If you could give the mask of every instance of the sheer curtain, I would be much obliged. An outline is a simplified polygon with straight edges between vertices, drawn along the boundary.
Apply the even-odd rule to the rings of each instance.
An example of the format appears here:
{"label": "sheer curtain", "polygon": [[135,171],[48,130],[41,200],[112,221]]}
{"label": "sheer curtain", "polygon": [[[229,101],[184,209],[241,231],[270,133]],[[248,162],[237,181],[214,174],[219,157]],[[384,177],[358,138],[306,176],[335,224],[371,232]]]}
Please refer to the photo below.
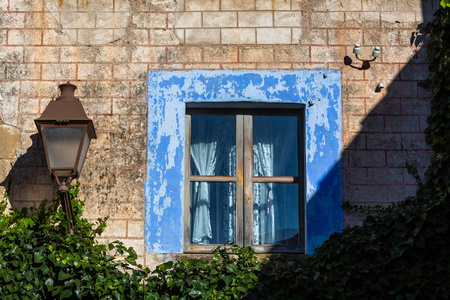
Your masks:
{"label": "sheer curtain", "polygon": [[[297,176],[297,163],[295,159],[297,151],[297,121],[295,117],[259,117],[255,116],[253,119],[253,176]],[[274,190],[274,183],[255,183],[253,189],[253,196],[254,200],[253,211],[253,242],[255,245],[268,244],[274,244],[280,240],[284,240],[283,234],[282,217],[283,212],[280,211],[277,199],[277,195]]]}
{"label": "sheer curtain", "polygon": [[[227,240],[234,241],[235,195],[234,184],[226,183],[204,182],[192,182],[191,187],[191,242],[205,244],[226,242]],[[224,116],[192,116],[191,121],[191,174],[196,175],[234,175],[235,169],[235,118]],[[211,208],[214,207],[213,215],[214,219],[211,216]]]}

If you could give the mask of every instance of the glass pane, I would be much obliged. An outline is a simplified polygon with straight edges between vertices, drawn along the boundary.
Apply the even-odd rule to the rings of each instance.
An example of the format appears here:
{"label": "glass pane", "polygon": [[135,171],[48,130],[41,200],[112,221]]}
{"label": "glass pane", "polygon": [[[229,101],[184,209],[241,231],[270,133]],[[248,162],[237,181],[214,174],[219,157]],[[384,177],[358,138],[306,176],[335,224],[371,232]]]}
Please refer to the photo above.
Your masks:
{"label": "glass pane", "polygon": [[191,175],[208,175],[235,176],[236,172],[236,116],[203,115],[191,115],[191,137],[190,154],[191,154],[190,169]]}
{"label": "glass pane", "polygon": [[43,130],[45,136],[48,154],[51,168],[64,168],[75,169],[75,163],[77,156],[83,131],[83,128],[79,127],[73,128],[66,127],[62,128],[54,128],[44,127]]}
{"label": "glass pane", "polygon": [[297,117],[291,116],[253,116],[253,176],[298,176],[298,144]]}
{"label": "glass pane", "polygon": [[235,183],[229,182],[191,182],[190,187],[190,242],[194,244],[223,244],[228,241],[235,242]]}
{"label": "glass pane", "polygon": [[87,132],[84,137],[84,140],[81,152],[79,161],[77,171],[78,169],[78,173],[81,173],[81,170],[86,157],[87,151],[89,147],[90,141]]}
{"label": "glass pane", "polygon": [[269,183],[253,183],[253,245],[274,244],[289,246],[299,246],[299,241],[298,195],[298,184]]}

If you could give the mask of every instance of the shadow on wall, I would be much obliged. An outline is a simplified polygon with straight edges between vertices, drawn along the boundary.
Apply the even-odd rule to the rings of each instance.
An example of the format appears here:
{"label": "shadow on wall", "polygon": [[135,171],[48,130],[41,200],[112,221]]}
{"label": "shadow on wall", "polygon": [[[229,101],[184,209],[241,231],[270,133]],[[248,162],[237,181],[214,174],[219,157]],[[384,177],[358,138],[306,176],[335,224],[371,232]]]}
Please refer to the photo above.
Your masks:
{"label": "shadow on wall", "polygon": [[[386,205],[403,200],[408,196],[414,195],[417,188],[417,182],[408,172],[406,166],[407,162],[416,167],[422,176],[430,162],[432,153],[425,141],[424,130],[427,126],[426,119],[430,112],[430,101],[433,95],[416,85],[427,77],[429,65],[425,59],[424,37],[418,32],[425,24],[420,24],[416,31],[411,32],[410,47],[402,47],[400,51],[416,50],[407,64],[401,63],[402,58],[396,59],[385,55],[398,55],[391,51],[384,51],[380,60],[373,62],[369,70],[352,70],[347,56],[343,62],[343,73],[352,72],[354,79],[343,78],[343,128],[347,135],[344,139],[344,150],[341,159],[321,182],[317,192],[307,204],[307,212],[316,211],[311,207],[320,206],[328,209],[308,218],[307,236],[314,227],[314,232],[323,234],[309,244],[308,253],[313,253],[313,249],[320,245],[327,239],[331,224],[342,217],[332,205],[323,204],[324,199],[330,199],[327,189],[337,172],[343,172],[343,200],[357,205]],[[438,2],[423,0],[422,5],[423,18],[425,23],[433,19],[433,14],[438,8]],[[359,225],[366,216],[350,211],[344,211],[344,226]],[[380,91],[376,91],[376,87],[379,82],[388,83],[388,78],[394,81]],[[360,62],[353,58],[353,65],[360,67]],[[398,70],[395,78],[391,75],[394,69]],[[359,93],[365,97],[354,96]]]}
{"label": "shadow on wall", "polygon": [[25,153],[20,156],[16,161],[8,175],[0,184],[5,188],[9,195],[10,204],[15,208],[19,210],[24,207],[39,207],[40,202],[45,199],[50,200],[48,195],[55,195],[57,186],[53,184],[51,175],[47,167],[44,148],[42,141],[38,133],[30,135],[32,143]]}

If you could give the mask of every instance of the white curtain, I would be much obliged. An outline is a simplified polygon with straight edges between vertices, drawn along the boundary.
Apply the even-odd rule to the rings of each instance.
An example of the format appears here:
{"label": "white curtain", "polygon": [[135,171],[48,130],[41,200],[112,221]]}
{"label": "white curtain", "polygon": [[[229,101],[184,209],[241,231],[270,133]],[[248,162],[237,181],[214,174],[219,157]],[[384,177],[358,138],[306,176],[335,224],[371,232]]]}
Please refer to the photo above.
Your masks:
{"label": "white curtain", "polygon": [[[223,117],[215,116],[193,116],[191,123],[191,164],[192,174],[203,175],[234,175],[235,163],[235,118],[231,122]],[[216,183],[194,182],[191,186],[191,243],[197,243],[208,244],[218,239],[234,240],[234,211],[235,203],[234,190],[229,183]],[[211,209],[212,203],[215,208],[213,215],[220,220],[211,220]],[[216,225],[213,231],[212,222]]]}
{"label": "white curtain", "polygon": [[[296,118],[264,117],[254,117],[253,127],[254,131],[253,141],[254,176],[291,176],[294,174],[288,174],[287,168],[296,148],[297,138],[297,127]],[[277,196],[273,189],[274,183],[254,183],[253,194],[254,201],[253,210],[253,242],[255,245],[268,244],[275,244],[277,241],[284,240],[282,220],[283,217],[277,202]]]}

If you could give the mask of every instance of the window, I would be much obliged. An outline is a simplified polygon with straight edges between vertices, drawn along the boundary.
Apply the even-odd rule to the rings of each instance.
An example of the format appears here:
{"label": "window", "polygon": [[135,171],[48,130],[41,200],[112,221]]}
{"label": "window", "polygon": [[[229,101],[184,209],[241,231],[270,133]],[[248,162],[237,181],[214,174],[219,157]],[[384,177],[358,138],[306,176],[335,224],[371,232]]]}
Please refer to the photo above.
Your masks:
{"label": "window", "polygon": [[244,103],[238,108],[231,109],[227,106],[208,108],[203,103],[202,108],[187,107],[186,116],[185,189],[185,217],[184,252],[208,252],[214,247],[229,241],[245,246],[251,246],[260,252],[304,252],[305,225],[304,210],[305,197],[304,184],[304,111],[303,106],[296,105],[292,107],[272,105],[258,109],[249,108]]}

